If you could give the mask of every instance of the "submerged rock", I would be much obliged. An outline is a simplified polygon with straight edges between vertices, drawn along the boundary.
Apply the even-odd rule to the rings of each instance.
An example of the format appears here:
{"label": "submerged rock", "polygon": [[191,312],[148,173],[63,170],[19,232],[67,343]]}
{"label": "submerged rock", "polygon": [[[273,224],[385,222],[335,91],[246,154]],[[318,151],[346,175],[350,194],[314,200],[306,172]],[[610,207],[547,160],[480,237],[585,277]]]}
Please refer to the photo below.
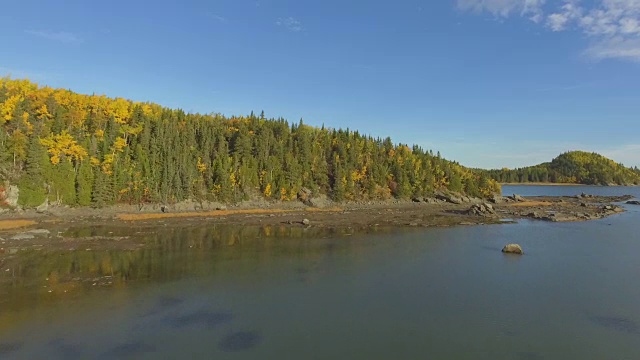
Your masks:
{"label": "submerged rock", "polygon": [[630,201],[627,201],[626,204],[633,205],[640,205],[640,201],[634,200]]}
{"label": "submerged rock", "polygon": [[507,244],[502,250],[503,253],[505,253],[523,255],[524,253],[520,245],[516,244]]}

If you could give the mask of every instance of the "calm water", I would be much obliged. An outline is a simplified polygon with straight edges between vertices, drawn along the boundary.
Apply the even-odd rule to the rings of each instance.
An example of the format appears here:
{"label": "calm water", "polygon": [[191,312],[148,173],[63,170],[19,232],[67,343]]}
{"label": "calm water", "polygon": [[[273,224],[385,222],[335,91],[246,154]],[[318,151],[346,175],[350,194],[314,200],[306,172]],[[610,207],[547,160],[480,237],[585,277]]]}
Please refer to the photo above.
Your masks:
{"label": "calm water", "polygon": [[[324,233],[283,228],[190,227],[143,234],[149,243],[144,249],[129,251],[71,251],[51,253],[39,252],[21,254],[21,264],[0,275],[4,285],[0,290],[0,359],[136,358],[285,359],[640,359],[640,207],[628,206],[629,212],[599,221],[563,224],[522,221],[518,224],[383,232],[364,234]],[[566,196],[581,193],[638,193],[638,188],[519,187],[504,190],[525,195],[562,191]],[[520,242],[527,254],[521,257],[503,255],[499,250],[508,242]],[[90,229],[95,232],[126,230]],[[88,281],[73,279],[95,276]]]}

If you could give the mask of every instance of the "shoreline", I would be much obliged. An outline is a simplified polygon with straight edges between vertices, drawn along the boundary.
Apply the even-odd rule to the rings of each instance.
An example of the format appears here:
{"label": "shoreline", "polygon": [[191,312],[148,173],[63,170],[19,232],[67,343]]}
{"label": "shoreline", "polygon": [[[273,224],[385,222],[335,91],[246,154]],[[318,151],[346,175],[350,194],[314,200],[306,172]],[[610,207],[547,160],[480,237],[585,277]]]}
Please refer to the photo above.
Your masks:
{"label": "shoreline", "polygon": [[567,183],[555,183],[533,182],[526,183],[500,183],[501,186],[559,186],[571,186],[594,187],[619,187],[623,188],[634,187],[640,187],[640,185],[589,185],[585,184]]}
{"label": "shoreline", "polygon": [[[274,204],[268,208],[253,208],[233,207],[216,210],[185,211],[164,213],[151,207],[144,211],[130,212],[122,211],[129,208],[116,207],[108,209],[54,208],[47,214],[28,212],[0,217],[0,262],[18,251],[27,249],[50,250],[66,250],[84,248],[84,244],[91,244],[91,248],[119,249],[138,248],[145,245],[144,239],[136,234],[157,232],[161,228],[169,227],[218,226],[293,227],[327,229],[347,229],[355,231],[379,228],[421,228],[501,224],[524,219],[555,222],[575,222],[601,219],[626,211],[613,203],[625,201],[631,197],[611,197],[591,196],[583,197],[551,196],[515,198],[498,197],[495,204],[468,198],[466,202],[455,204],[441,200],[436,203],[420,202],[408,200],[397,201],[333,204],[325,208],[308,207],[299,202],[286,204]],[[113,228],[125,236],[90,236],[95,232],[89,230],[97,228]]]}

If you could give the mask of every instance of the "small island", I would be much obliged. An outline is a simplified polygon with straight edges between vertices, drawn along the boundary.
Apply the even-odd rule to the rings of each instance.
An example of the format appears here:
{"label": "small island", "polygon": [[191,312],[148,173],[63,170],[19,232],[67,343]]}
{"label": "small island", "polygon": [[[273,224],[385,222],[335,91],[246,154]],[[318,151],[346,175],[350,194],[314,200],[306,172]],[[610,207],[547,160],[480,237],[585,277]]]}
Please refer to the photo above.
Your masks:
{"label": "small island", "polygon": [[640,185],[640,170],[636,167],[630,168],[618,163],[599,154],[580,151],[570,151],[560,155],[549,162],[534,166],[515,169],[486,170],[479,170],[500,183],[517,184],[579,184],[586,185],[623,186]]}

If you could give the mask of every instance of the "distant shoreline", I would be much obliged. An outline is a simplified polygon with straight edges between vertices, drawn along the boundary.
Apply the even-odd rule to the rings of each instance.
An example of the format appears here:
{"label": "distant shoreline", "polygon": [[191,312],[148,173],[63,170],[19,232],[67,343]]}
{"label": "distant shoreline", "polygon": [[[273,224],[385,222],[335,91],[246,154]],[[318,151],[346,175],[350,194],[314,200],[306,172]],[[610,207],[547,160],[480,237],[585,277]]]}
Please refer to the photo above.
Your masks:
{"label": "distant shoreline", "polygon": [[532,182],[526,183],[501,183],[500,185],[505,186],[503,185],[512,186],[579,186],[600,187],[636,187],[640,186],[640,185],[592,185],[573,183],[552,183]]}

